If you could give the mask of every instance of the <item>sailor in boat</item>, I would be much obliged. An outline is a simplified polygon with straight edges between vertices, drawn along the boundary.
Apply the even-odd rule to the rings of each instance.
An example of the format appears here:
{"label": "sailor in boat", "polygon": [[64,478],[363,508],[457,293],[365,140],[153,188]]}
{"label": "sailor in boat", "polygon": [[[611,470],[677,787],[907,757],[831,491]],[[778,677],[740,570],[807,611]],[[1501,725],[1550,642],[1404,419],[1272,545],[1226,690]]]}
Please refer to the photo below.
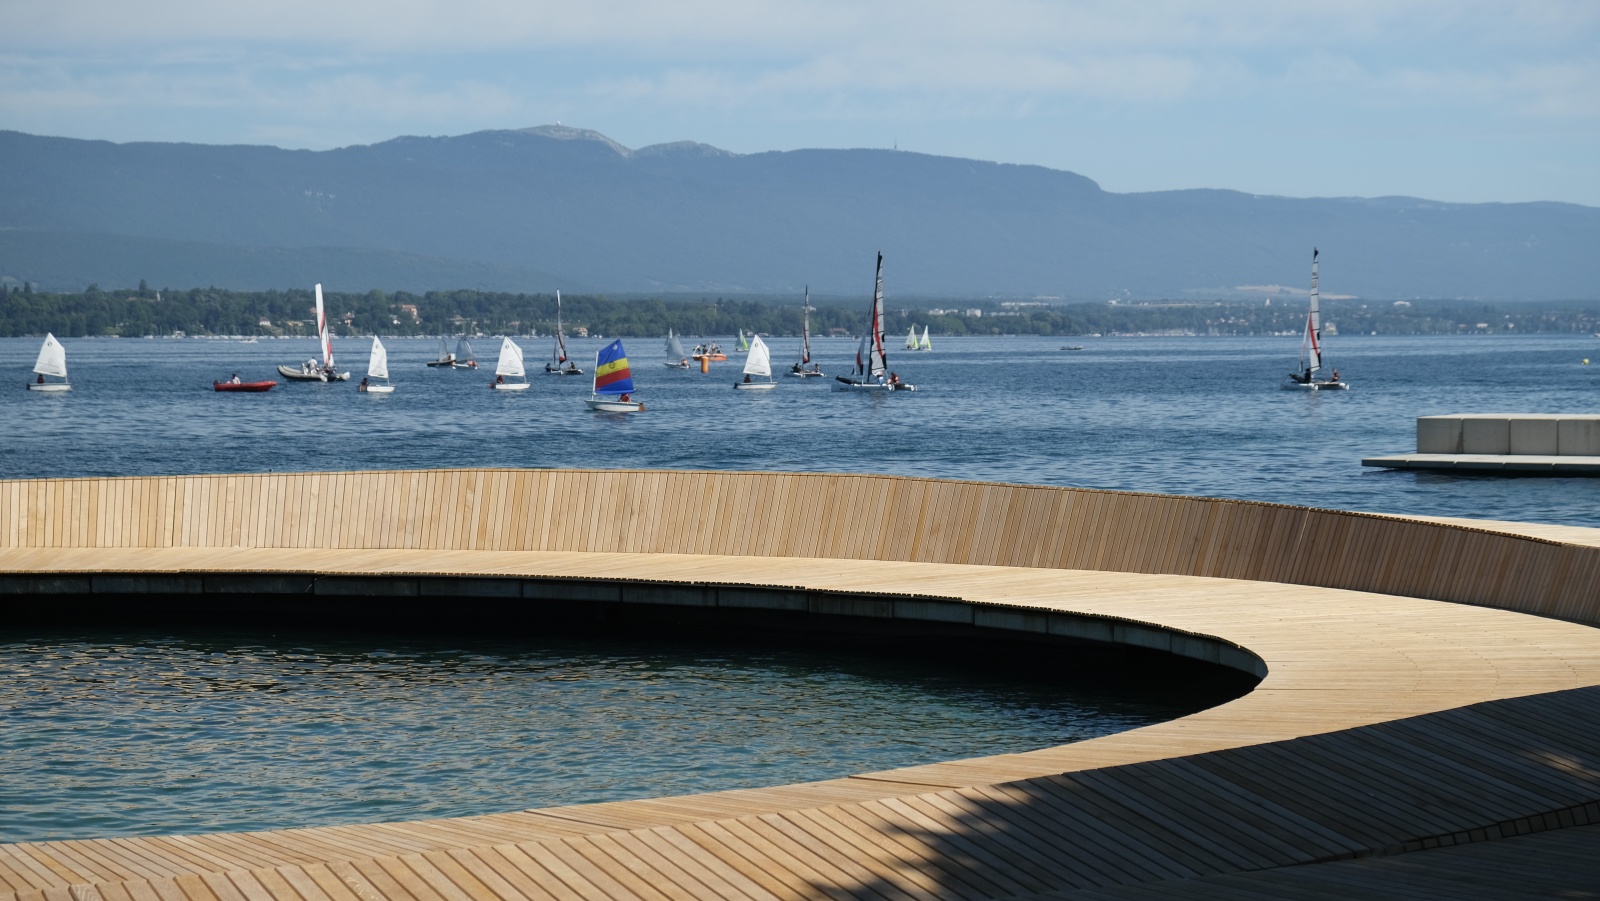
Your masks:
{"label": "sailor in boat", "polygon": [[241,384],[241,380],[237,373],[233,373],[229,381],[232,384]]}
{"label": "sailor in boat", "polygon": [[567,363],[565,371],[568,374],[579,374],[579,371],[574,362],[570,360]]}
{"label": "sailor in boat", "polygon": [[1308,367],[1303,374],[1290,373],[1290,379],[1299,384],[1309,384],[1312,379],[1312,370]]}
{"label": "sailor in boat", "polygon": [[891,389],[897,389],[901,383],[899,376],[896,373],[890,372],[887,384],[889,385]]}
{"label": "sailor in boat", "polygon": [[743,382],[747,384],[751,383],[751,379],[749,374],[745,374],[743,378]]}
{"label": "sailor in boat", "polygon": [[43,374],[39,374],[36,380],[36,384],[44,384],[45,380]]}
{"label": "sailor in boat", "polygon": [[358,386],[358,391],[363,393],[367,392],[369,383],[367,377],[363,377]]}
{"label": "sailor in boat", "polygon": [[495,381],[491,383],[491,390],[497,385],[504,383],[504,375],[497,375]]}
{"label": "sailor in boat", "polygon": [[1340,377],[1339,372],[1336,367],[1332,371],[1332,382],[1337,383],[1340,381]]}

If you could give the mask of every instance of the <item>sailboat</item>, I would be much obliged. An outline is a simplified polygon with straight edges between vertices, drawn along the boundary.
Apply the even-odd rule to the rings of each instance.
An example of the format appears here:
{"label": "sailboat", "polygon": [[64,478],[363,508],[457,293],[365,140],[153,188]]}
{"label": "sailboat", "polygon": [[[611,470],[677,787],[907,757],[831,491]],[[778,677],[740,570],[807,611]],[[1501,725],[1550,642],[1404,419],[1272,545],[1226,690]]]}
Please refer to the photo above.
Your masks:
{"label": "sailboat", "polygon": [[[364,393],[379,394],[389,394],[394,392],[394,387],[387,383],[389,378],[387,352],[384,346],[378,337],[374,336],[370,354],[367,374],[368,378],[362,380],[358,389]],[[373,384],[370,379],[382,379],[384,384]]]}
{"label": "sailboat", "polygon": [[277,366],[279,373],[287,379],[299,381],[347,381],[351,375],[348,371],[340,372],[336,368],[331,341],[331,334],[325,313],[321,286],[319,282],[315,287],[315,310],[317,321],[320,350],[322,359],[320,365],[314,358],[297,367]]}
{"label": "sailboat", "polygon": [[631,394],[636,390],[631,375],[631,371],[622,343],[619,338],[597,351],[594,372],[591,398],[584,401],[594,411],[626,413],[644,411],[644,403],[632,400]]}
{"label": "sailboat", "polygon": [[[62,392],[70,390],[70,385],[67,381],[67,374],[64,348],[51,333],[47,333],[33,370],[39,377],[27,386],[31,390],[45,392]],[[47,381],[46,377],[62,379],[60,381]]]}
{"label": "sailboat", "polygon": [[670,361],[662,364],[669,368],[679,368],[688,369],[690,364],[679,339],[669,327],[669,334],[666,340],[666,351]]}
{"label": "sailboat", "polygon": [[437,359],[431,361],[427,361],[426,365],[430,367],[441,367],[452,368],[456,362],[457,358],[455,354],[449,352],[446,339],[440,336],[438,346],[438,355]]}
{"label": "sailboat", "polygon": [[883,254],[878,252],[874,294],[867,324],[860,343],[852,376],[837,376],[832,388],[836,391],[916,391],[915,386],[900,381],[897,374],[889,373],[886,379],[887,356],[883,332],[883,283],[882,268]]}
{"label": "sailboat", "polygon": [[745,390],[770,390],[776,387],[776,383],[772,380],[769,349],[759,335],[753,335],[751,342],[746,363],[743,369],[744,377],[743,381],[734,384],[734,389]]}
{"label": "sailboat", "polygon": [[452,367],[459,369],[476,369],[478,364],[475,358],[475,353],[470,343],[464,335],[458,339]]}
{"label": "sailboat", "polygon": [[905,349],[912,350],[918,349],[918,342],[914,324],[910,328],[905,344]]}
{"label": "sailboat", "polygon": [[1323,365],[1321,338],[1322,326],[1321,322],[1318,277],[1318,250],[1313,248],[1312,283],[1307,323],[1303,338],[1301,358],[1301,372],[1288,374],[1289,381],[1282,387],[1289,390],[1348,390],[1349,385],[1339,379],[1338,369],[1334,368],[1329,378],[1319,378],[1318,373]]}
{"label": "sailboat", "polygon": [[738,331],[738,338],[736,348],[739,351],[749,351],[751,347],[750,342],[741,328]]}
{"label": "sailboat", "polygon": [[918,344],[917,349],[923,351],[933,350],[929,334],[929,326],[925,325],[924,331]]}
{"label": "sailboat", "polygon": [[496,379],[490,386],[496,390],[509,391],[524,391],[530,386],[526,381],[512,382],[505,381],[506,377],[525,379],[525,373],[521,348],[508,337],[504,337],[496,367]]}
{"label": "sailboat", "polygon": [[807,285],[802,309],[803,314],[802,345],[800,359],[792,365],[789,375],[797,377],[819,377],[823,375],[819,365],[812,361],[810,344],[809,313],[812,309],[809,304],[809,288]]}
{"label": "sailboat", "polygon": [[561,320],[561,301],[559,289],[556,293],[557,305],[557,320],[552,353],[552,360],[545,365],[544,370],[547,374],[572,375],[580,375],[584,373],[569,359],[564,341],[564,332]]}

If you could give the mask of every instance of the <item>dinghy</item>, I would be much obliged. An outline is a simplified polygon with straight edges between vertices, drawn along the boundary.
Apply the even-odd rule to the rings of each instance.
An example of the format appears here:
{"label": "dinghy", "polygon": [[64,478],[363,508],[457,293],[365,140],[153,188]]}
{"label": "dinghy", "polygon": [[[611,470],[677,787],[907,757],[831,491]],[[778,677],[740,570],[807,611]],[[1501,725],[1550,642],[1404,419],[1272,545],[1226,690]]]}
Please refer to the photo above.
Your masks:
{"label": "dinghy", "polygon": [[837,376],[832,385],[833,391],[867,392],[916,391],[915,386],[902,382],[896,373],[887,373],[887,356],[883,332],[883,285],[882,266],[883,256],[880,251],[877,260],[874,294],[866,329],[861,339],[852,376]]}
{"label": "dinghy", "polygon": [[687,369],[690,365],[686,354],[678,337],[674,335],[670,328],[666,341],[666,351],[669,358],[663,365],[669,368],[676,368]]}
{"label": "dinghy", "polygon": [[1332,369],[1331,377],[1319,378],[1318,374],[1323,365],[1318,277],[1318,250],[1313,248],[1312,283],[1307,323],[1302,342],[1301,371],[1289,374],[1288,381],[1283,387],[1289,390],[1321,391],[1326,390],[1348,390],[1349,385],[1340,379],[1337,368]]}
{"label": "dinghy", "polygon": [[561,317],[561,299],[559,289],[556,293],[557,305],[557,320],[551,361],[545,365],[544,369],[547,374],[564,375],[580,375],[584,372],[570,360],[564,342],[564,333]]}
{"label": "dinghy", "polygon": [[[507,391],[523,391],[528,389],[529,384],[525,379],[522,350],[508,337],[504,337],[495,371],[496,379],[490,386],[496,390]],[[515,382],[505,381],[508,377],[524,380]]]}
{"label": "dinghy", "polygon": [[743,369],[743,380],[733,385],[734,389],[751,391],[770,390],[777,387],[771,376],[770,353],[766,345],[759,335],[752,335],[746,363]]}
{"label": "dinghy", "polygon": [[[363,379],[359,387],[360,392],[372,394],[389,394],[394,392],[395,388],[387,383],[389,376],[386,349],[378,337],[374,336],[369,358],[368,373],[368,378]],[[372,379],[382,379],[382,384],[372,383]]]}
{"label": "dinghy", "polygon": [[436,360],[427,361],[426,366],[433,367],[453,368],[456,362],[457,358],[454,353],[449,352],[446,339],[440,336],[438,346],[438,356]]}
{"label": "dinghy", "polygon": [[[67,380],[67,373],[64,348],[52,334],[48,332],[32,371],[37,374],[36,380],[28,385],[29,390],[52,393],[70,391],[70,385]],[[52,381],[47,379],[59,379],[62,381]]]}
{"label": "dinghy", "polygon": [[632,400],[635,389],[629,365],[622,343],[619,338],[597,352],[596,357],[591,398],[585,401],[590,409],[600,412],[627,413],[644,411],[644,403]]}
{"label": "dinghy", "polygon": [[453,362],[453,369],[477,369],[478,366],[473,348],[465,336],[461,336],[458,340]]}

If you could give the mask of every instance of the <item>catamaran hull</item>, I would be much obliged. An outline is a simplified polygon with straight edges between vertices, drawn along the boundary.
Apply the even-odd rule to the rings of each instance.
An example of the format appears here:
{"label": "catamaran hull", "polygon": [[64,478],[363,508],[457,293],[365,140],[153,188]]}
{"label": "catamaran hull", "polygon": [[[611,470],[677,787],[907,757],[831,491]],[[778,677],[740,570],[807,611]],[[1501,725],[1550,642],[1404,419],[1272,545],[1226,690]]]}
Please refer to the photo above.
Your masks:
{"label": "catamaran hull", "polygon": [[820,377],[824,375],[824,373],[820,371],[796,371],[792,370],[787,374],[792,377],[810,378],[815,377]]}
{"label": "catamaran hull", "polygon": [[547,375],[566,375],[570,376],[577,375],[583,375],[584,371],[576,368],[570,369],[555,369],[548,367],[544,370]]}
{"label": "catamaran hull", "polygon": [[55,393],[69,391],[71,386],[66,383],[31,383],[27,385],[29,390],[42,392]]}
{"label": "catamaran hull", "polygon": [[288,380],[301,381],[347,381],[350,377],[349,371],[323,374],[319,373],[308,373],[301,369],[280,365],[276,366],[281,376]]}
{"label": "catamaran hull", "polygon": [[1307,391],[1349,390],[1349,384],[1341,381],[1313,381],[1309,383],[1303,383],[1291,380],[1283,385],[1284,390]]}
{"label": "catamaran hull", "polygon": [[599,412],[628,413],[639,412],[644,410],[643,402],[626,401],[604,398],[591,398],[584,402],[593,410]]}
{"label": "catamaran hull", "polygon": [[777,386],[775,382],[751,382],[749,383],[736,383],[732,386],[735,390],[752,391],[764,391],[773,389]]}
{"label": "catamaran hull", "polygon": [[917,391],[916,386],[907,383],[895,384],[849,380],[837,378],[832,384],[833,391],[854,392],[876,392]]}

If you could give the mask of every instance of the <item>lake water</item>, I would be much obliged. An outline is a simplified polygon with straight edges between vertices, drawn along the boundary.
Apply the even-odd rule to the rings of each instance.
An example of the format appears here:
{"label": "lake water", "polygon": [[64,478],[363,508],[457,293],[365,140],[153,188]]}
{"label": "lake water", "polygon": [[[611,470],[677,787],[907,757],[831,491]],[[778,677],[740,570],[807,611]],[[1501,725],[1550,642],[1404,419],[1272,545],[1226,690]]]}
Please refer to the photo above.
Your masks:
{"label": "lake water", "polygon": [[[0,339],[0,424],[0,478],[487,466],[855,471],[1217,496],[1367,511],[1470,516],[1591,525],[1600,524],[1600,479],[1419,474],[1361,468],[1361,456],[1413,450],[1416,415],[1462,412],[1597,412],[1600,339],[1537,336],[1424,338],[1340,337],[1328,349],[1353,391],[1308,395],[1279,389],[1298,354],[1297,338],[940,338],[930,353],[891,352],[891,367],[921,390],[884,397],[831,393],[827,381],[784,378],[772,393],[733,392],[739,362],[716,364],[710,374],[666,368],[660,339],[627,340],[645,413],[626,417],[588,412],[589,379],[533,375],[524,394],[488,390],[497,341],[478,341],[482,371],[427,369],[436,341],[389,341],[395,395],[360,395],[353,383],[286,383],[263,395],[215,394],[212,379],[274,377],[274,365],[307,359],[314,341],[64,340],[74,389],[59,396],[23,391],[39,341]],[[1227,690],[1172,695],[1188,678],[1143,687],[1076,672],[1055,680],[832,652],[572,641],[529,643],[201,633],[24,633],[0,626],[0,840],[260,828],[437,816],[788,782],[1060,743],[1177,716],[1227,697]],[[816,357],[830,374],[847,369],[854,341],[821,340]],[[337,348],[359,379],[368,343],[345,339]],[[601,340],[575,340],[574,356],[589,367]],[[792,360],[796,341],[773,339],[774,361]],[[524,342],[533,370],[549,347],[541,338]]]}
{"label": "lake water", "polygon": [[[352,383],[286,383],[264,395],[214,394],[209,382],[238,371],[245,380],[275,377],[274,364],[302,361],[315,352],[315,341],[64,339],[74,390],[54,397],[21,390],[39,346],[35,339],[0,339],[0,377],[12,372],[16,391],[0,391],[0,478],[20,477],[490,466],[524,467],[679,468],[871,472],[1217,496],[1366,511],[1485,517],[1589,525],[1600,519],[1600,479],[1407,473],[1361,468],[1360,457],[1413,451],[1418,415],[1464,412],[1600,413],[1600,339],[1583,336],[1330,338],[1329,359],[1354,386],[1350,392],[1300,394],[1279,388],[1298,357],[1298,338],[939,338],[932,352],[891,351],[890,366],[921,390],[876,397],[831,393],[826,380],[780,379],[773,392],[734,392],[740,362],[714,364],[710,374],[666,368],[661,339],[626,340],[645,414],[624,416],[588,412],[589,378],[529,375],[534,387],[518,395],[488,390],[497,341],[477,341],[484,371],[428,369],[438,344],[430,340],[388,341],[395,395],[360,395]],[[847,370],[856,345],[849,339],[823,339],[816,356],[829,374]],[[340,340],[341,362],[361,376],[367,341]],[[590,368],[600,340],[571,341],[574,357]],[[548,339],[523,340],[531,369],[540,369]],[[793,359],[797,340],[770,341],[779,367]]]}

